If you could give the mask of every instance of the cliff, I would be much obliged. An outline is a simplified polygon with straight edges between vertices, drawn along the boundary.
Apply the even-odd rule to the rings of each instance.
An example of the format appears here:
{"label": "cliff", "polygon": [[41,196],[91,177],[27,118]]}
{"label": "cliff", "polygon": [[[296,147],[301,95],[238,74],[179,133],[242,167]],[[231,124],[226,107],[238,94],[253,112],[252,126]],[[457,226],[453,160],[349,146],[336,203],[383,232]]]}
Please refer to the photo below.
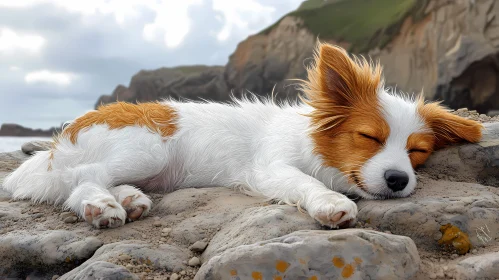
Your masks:
{"label": "cliff", "polygon": [[129,87],[119,86],[111,96],[101,97],[98,104],[111,102],[116,100],[143,101],[167,97],[177,98],[181,97],[210,99],[215,101],[226,100],[231,90],[237,97],[245,89],[258,95],[269,96],[273,90],[277,98],[295,99],[298,93],[294,86],[297,82],[289,79],[305,79],[305,66],[309,62],[317,39],[342,46],[356,54],[367,55],[380,61],[384,67],[387,85],[409,93],[424,91],[427,98],[442,100],[452,108],[467,107],[485,113],[499,109],[497,82],[497,55],[499,47],[499,3],[492,0],[458,0],[454,1],[440,0],[380,0],[376,1],[356,0],[310,0],[304,2],[301,6],[258,34],[252,35],[240,43],[225,67],[197,67],[197,71],[187,74],[177,69],[161,69],[153,71],[141,71],[133,77]]}
{"label": "cliff", "polygon": [[27,128],[20,125],[14,124],[2,124],[0,128],[0,136],[7,136],[30,137],[51,137],[57,132],[57,128],[52,128],[48,130],[36,129]]}

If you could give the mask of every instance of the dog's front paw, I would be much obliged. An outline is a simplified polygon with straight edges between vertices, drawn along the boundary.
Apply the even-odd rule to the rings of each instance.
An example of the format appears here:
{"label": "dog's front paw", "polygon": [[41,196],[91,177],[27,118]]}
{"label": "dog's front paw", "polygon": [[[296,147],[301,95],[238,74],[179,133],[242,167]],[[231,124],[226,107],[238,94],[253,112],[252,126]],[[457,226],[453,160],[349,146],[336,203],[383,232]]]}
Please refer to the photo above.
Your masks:
{"label": "dog's front paw", "polygon": [[125,220],[127,216],[127,212],[123,208],[114,198],[106,198],[93,201],[83,201],[84,213],[84,219],[90,224],[97,228],[115,228],[121,226],[125,224]]}
{"label": "dog's front paw", "polygon": [[132,186],[128,185],[123,185],[115,187],[110,192],[115,195],[116,200],[120,203],[127,213],[127,221],[134,221],[139,219],[147,215],[151,208],[152,202],[148,196],[143,193],[138,189]]}
{"label": "dog's front paw", "polygon": [[314,206],[309,210],[310,215],[319,222],[323,225],[328,226],[332,228],[346,228],[351,227],[355,225],[358,211],[357,206],[354,202],[347,198],[343,198],[331,197],[329,198],[323,197],[314,202]]}

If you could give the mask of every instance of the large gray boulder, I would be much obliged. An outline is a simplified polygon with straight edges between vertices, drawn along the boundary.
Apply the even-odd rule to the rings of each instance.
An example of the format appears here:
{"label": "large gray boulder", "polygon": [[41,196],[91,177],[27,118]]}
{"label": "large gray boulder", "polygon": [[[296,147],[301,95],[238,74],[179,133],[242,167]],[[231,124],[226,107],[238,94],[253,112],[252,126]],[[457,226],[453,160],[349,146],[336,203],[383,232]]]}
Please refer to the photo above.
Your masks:
{"label": "large gray boulder", "polygon": [[241,279],[326,279],[411,279],[419,269],[420,259],[415,245],[410,238],[366,230],[349,229],[334,231],[298,231],[288,235],[249,245],[245,245],[230,249],[213,258],[201,267],[195,279],[232,279],[236,278]]}

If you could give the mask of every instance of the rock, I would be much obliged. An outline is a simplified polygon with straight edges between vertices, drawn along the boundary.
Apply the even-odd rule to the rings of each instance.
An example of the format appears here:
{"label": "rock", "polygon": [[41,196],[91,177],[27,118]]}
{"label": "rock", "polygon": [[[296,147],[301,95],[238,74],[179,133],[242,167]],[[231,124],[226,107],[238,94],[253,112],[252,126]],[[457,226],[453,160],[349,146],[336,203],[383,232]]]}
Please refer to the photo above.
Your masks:
{"label": "rock", "polygon": [[161,227],[162,226],[162,222],[160,221],[155,221],[153,224],[153,226],[157,227]]}
{"label": "rock", "polygon": [[296,207],[285,205],[272,205],[266,207],[246,209],[241,216],[240,216],[225,227],[213,237],[208,246],[202,255],[204,262],[228,249],[265,240],[282,236],[298,230],[309,229],[319,229],[320,225],[307,214],[299,212]]}
{"label": "rock", "polygon": [[208,245],[208,243],[203,241],[197,241],[192,245],[188,248],[192,251],[195,252],[203,252],[206,248]]}
{"label": "rock", "polygon": [[102,241],[94,237],[84,237],[74,232],[58,230],[56,231],[49,231],[38,233],[32,233],[25,231],[16,231],[0,236],[0,275],[15,273],[19,271],[27,272],[40,266],[48,266],[61,265],[67,263],[78,263],[88,258],[102,245]]}
{"label": "rock", "polygon": [[201,263],[199,259],[200,258],[194,257],[192,258],[188,261],[188,265],[194,267],[199,266]]}
{"label": "rock", "polygon": [[75,216],[71,216],[67,217],[65,220],[64,218],[64,223],[76,223],[78,220],[79,219]]}
{"label": "rock", "polygon": [[479,182],[483,184],[494,186],[499,186],[499,122],[485,124],[486,130],[483,140],[477,144],[456,145],[437,151],[431,156],[420,170],[438,178],[439,174],[446,174],[449,179],[452,178],[451,181],[472,182],[470,183]]}
{"label": "rock", "polygon": [[493,252],[495,253],[490,253],[479,256],[475,256],[467,258],[459,262],[456,267],[457,274],[456,279],[459,280],[482,279],[496,279],[499,275],[499,252]]}
{"label": "rock", "polygon": [[177,272],[187,267],[180,261],[189,258],[189,250],[181,249],[175,246],[165,244],[157,246],[149,244],[143,241],[133,240],[128,240],[126,241],[118,242],[104,245],[96,251],[92,257],[78,267],[67,273],[62,276],[60,280],[72,279],[78,275],[85,275],[83,272],[94,267],[95,263],[100,262],[108,262],[112,259],[120,260],[119,259],[121,255],[128,255],[132,259],[139,261],[142,264],[154,268]]}
{"label": "rock", "polygon": [[44,151],[49,150],[52,146],[52,142],[50,141],[32,141],[26,143],[21,146],[21,151],[26,154],[29,155],[33,155],[35,152],[40,151]]}
{"label": "rock", "polygon": [[[358,202],[359,211],[358,219],[362,221],[369,220],[372,226],[383,231],[388,230],[394,234],[410,236],[418,246],[427,250],[443,250],[438,241],[442,239],[441,227],[448,224],[455,227],[461,232],[468,235],[472,247],[480,247],[484,246],[486,239],[490,241],[486,234],[490,236],[494,233],[499,232],[499,225],[496,221],[499,214],[499,189],[470,183],[439,181],[430,179],[422,171],[419,175],[418,188],[412,196],[407,198],[380,201],[362,200]],[[454,249],[460,250],[460,246],[451,248],[451,253],[455,253]]]}
{"label": "rock", "polygon": [[163,237],[167,237],[170,233],[172,230],[171,228],[163,228],[162,233],[161,231],[161,236]]}
{"label": "rock", "polygon": [[420,263],[420,258],[415,245],[411,239],[403,236],[389,235],[379,232],[356,229],[346,229],[348,230],[324,231],[297,231],[288,235],[249,245],[245,245],[229,249],[219,255],[212,257],[209,262],[205,263],[197,273],[194,279],[227,279],[231,276],[236,276],[241,279],[273,279],[287,275],[291,275],[297,279],[310,279],[315,276],[319,279],[334,279],[354,277],[351,279],[411,279],[419,269]]}
{"label": "rock", "polygon": [[33,137],[51,137],[61,129],[57,128],[52,128],[48,130],[34,129],[24,127],[20,125],[14,124],[9,124],[5,123],[1,125],[0,130],[0,136],[19,136],[24,137],[28,136]]}
{"label": "rock", "polygon": [[171,273],[170,280],[176,280],[180,279],[180,277],[177,273],[173,273],[172,275]]}
{"label": "rock", "polygon": [[96,261],[90,266],[85,266],[85,268],[74,272],[73,271],[57,279],[62,280],[68,279],[75,280],[98,279],[116,279],[137,280],[140,278],[125,268],[125,267],[111,263],[103,261]]}
{"label": "rock", "polygon": [[148,71],[143,70],[134,75],[131,80],[128,88],[122,85],[117,86],[113,93],[110,96],[106,95],[100,97],[95,106],[96,108],[100,105],[118,101],[139,102],[151,101],[166,98],[180,99],[183,98],[200,100],[200,98],[216,101],[228,101],[230,92],[223,77],[223,67],[215,66],[184,66],[172,68],[161,68],[156,70]]}

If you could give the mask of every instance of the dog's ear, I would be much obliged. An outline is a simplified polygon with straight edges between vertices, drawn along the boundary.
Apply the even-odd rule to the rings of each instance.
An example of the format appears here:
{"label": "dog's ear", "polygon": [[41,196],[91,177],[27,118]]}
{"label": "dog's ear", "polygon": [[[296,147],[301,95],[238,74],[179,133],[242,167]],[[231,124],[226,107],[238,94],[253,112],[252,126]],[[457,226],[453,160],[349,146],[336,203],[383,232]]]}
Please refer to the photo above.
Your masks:
{"label": "dog's ear", "polygon": [[365,104],[371,106],[377,102],[377,91],[383,86],[382,75],[382,69],[379,63],[375,64],[370,63],[363,57],[358,58],[354,56],[350,57],[346,51],[339,47],[319,42],[316,49],[314,63],[308,69],[308,81],[303,81],[302,90],[306,95],[307,99],[303,101],[316,109],[311,117],[318,127],[325,129],[332,128],[338,124],[350,114],[353,108],[360,108],[359,104]]}
{"label": "dog's ear", "polygon": [[451,113],[445,108],[436,102],[424,104],[421,97],[418,107],[419,113],[433,132],[435,139],[435,145],[434,149],[438,149],[450,144],[462,142],[468,142],[475,143],[480,141],[482,137],[482,133],[483,125],[479,122],[464,118]]}
{"label": "dog's ear", "polygon": [[359,58],[354,56],[351,58],[345,50],[339,47],[325,44],[320,46],[318,63],[317,64],[317,69],[319,76],[319,81],[322,92],[326,93],[328,98],[338,106],[345,106],[352,107],[357,101],[361,101],[375,96],[380,86],[381,80],[381,66],[377,65],[372,65],[366,61],[363,57]]}

